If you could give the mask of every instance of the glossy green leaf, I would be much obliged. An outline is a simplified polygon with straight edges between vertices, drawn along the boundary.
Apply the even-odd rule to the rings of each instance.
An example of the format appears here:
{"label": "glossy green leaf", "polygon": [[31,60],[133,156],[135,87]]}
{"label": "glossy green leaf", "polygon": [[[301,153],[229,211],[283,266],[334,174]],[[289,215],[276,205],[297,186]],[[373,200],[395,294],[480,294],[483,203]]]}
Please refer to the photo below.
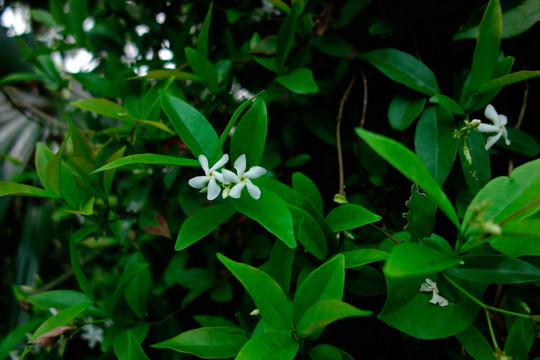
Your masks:
{"label": "glossy green leaf", "polygon": [[124,121],[130,119],[127,109],[120,105],[116,103],[106,99],[102,98],[91,98],[89,99],[85,99],[73,102],[69,105],[85,110],[99,114],[105,116],[118,119]]}
{"label": "glossy green leaf", "polygon": [[227,203],[218,204],[199,209],[188,217],[182,224],[176,241],[175,250],[180,251],[186,248],[209,234],[215,229],[229,218],[237,212],[230,202],[225,202]]}
{"label": "glossy green leaf", "polygon": [[[388,292],[385,304],[378,317],[382,321],[404,333],[420,339],[436,339],[445,338],[460,333],[471,325],[481,309],[478,305],[467,297],[458,292],[450,285],[443,287],[443,282],[434,273],[425,275],[403,278],[386,277]],[[436,282],[440,295],[449,300],[449,305],[445,307],[430,303],[433,294],[418,291],[427,277]],[[474,297],[481,299],[487,285],[459,280],[454,280]]]}
{"label": "glossy green leaf", "polygon": [[325,300],[321,300],[312,305],[304,314],[297,325],[297,332],[302,337],[308,337],[319,331],[323,330],[328,325],[338,320],[351,317],[360,317],[372,315],[372,311],[362,310],[357,308],[338,299],[327,299]]}
{"label": "glossy green leaf", "polygon": [[310,39],[309,43],[315,48],[325,54],[332,56],[349,59],[351,60],[358,52],[355,47],[346,41],[342,37],[334,36],[318,36]]}
{"label": "glossy green leaf", "polygon": [[493,360],[493,349],[488,341],[477,328],[472,325],[465,330],[457,334],[456,333],[456,337],[461,344],[464,348],[467,353],[475,360]]}
{"label": "glossy green leaf", "polygon": [[243,154],[246,156],[247,168],[254,166],[259,165],[263,155],[266,142],[268,122],[266,105],[264,101],[258,99],[241,118],[237,125],[231,140],[230,156],[233,163],[237,158]]}
{"label": "glossy green leaf", "polygon": [[298,288],[295,295],[293,303],[295,324],[297,324],[304,315],[306,311],[319,301],[331,299],[342,300],[344,289],[345,267],[345,257],[340,253],[316,269],[308,275]]}
{"label": "glossy green leaf", "polygon": [[271,325],[279,329],[290,330],[293,328],[293,316],[291,304],[279,284],[266,273],[249,265],[233,261],[218,253],[218,258],[241,283],[253,299],[263,319]]}
{"label": "glossy green leaf", "polygon": [[283,22],[278,32],[276,44],[276,59],[278,67],[278,71],[281,72],[285,69],[285,63],[294,42],[296,30],[296,23],[299,15],[299,10],[298,6],[293,6],[291,11]]}
{"label": "glossy green leaf", "polygon": [[143,76],[138,76],[134,78],[141,79],[154,79],[158,80],[172,78],[176,80],[183,80],[200,81],[201,79],[200,77],[194,74],[170,69],[163,69],[150,71],[145,75]]}
{"label": "glossy green leaf", "polygon": [[310,349],[308,353],[311,360],[354,360],[350,355],[346,353],[342,350],[333,346],[326,344],[318,344]]}
{"label": "glossy green leaf", "polygon": [[46,170],[49,160],[55,155],[52,151],[40,142],[39,141],[36,145],[35,164],[37,173],[41,182],[45,189],[51,193],[53,193],[51,187],[47,181]]}
{"label": "glossy green leaf", "polygon": [[152,345],[152,347],[173,349],[178,352],[192,354],[201,358],[210,359],[217,359],[233,357],[237,354],[242,347],[249,339],[249,335],[244,331],[238,328],[232,327],[204,327],[184,332],[172,338],[156,344]]}
{"label": "glossy green leaf", "polygon": [[512,357],[512,359],[529,359],[529,353],[535,341],[535,330],[532,322],[528,319],[516,318],[510,329],[504,346],[504,350],[507,355]]}
{"label": "glossy green leaf", "polygon": [[478,91],[484,92],[516,83],[540,76],[540,70],[536,71],[524,70],[494,78],[484,83],[478,87]]}
{"label": "glossy green leaf", "polygon": [[263,333],[253,337],[246,343],[244,345],[235,358],[235,360],[251,360],[255,359],[264,360],[294,360],[299,349],[299,343],[294,340],[290,335],[269,332],[267,333]]}
{"label": "glossy green leaf", "polygon": [[391,127],[396,130],[404,130],[418,117],[424,108],[426,101],[426,97],[414,98],[398,94],[392,100],[388,109],[388,119]]}
{"label": "glossy green leaf", "polygon": [[412,89],[431,96],[440,93],[438,84],[434,74],[427,66],[411,55],[396,49],[389,48],[385,49],[374,50],[361,53],[357,56],[361,59],[369,62],[389,78],[406,86]]}
{"label": "glossy green leaf", "polygon": [[487,7],[481,22],[479,28],[476,46],[474,51],[471,69],[471,84],[473,89],[480,90],[480,87],[491,80],[498,60],[500,44],[502,24],[502,14],[499,0],[490,0]]}
{"label": "glossy green leaf", "polygon": [[439,185],[442,186],[452,168],[456,156],[458,143],[454,136],[455,124],[453,117],[449,112],[438,106],[426,108],[419,120],[416,128],[415,137],[415,152],[425,165]]}
{"label": "glossy green leaf", "polygon": [[155,128],[159,129],[169,134],[170,134],[174,135],[175,133],[171,130],[163,123],[158,121],[154,121],[146,120],[135,119],[135,122],[138,124],[142,124],[154,127]]}
{"label": "glossy green leaf", "polygon": [[0,181],[0,196],[13,195],[49,198],[56,198],[57,196],[53,193],[44,189],[43,189],[28,185],[2,181]]}
{"label": "glossy green leaf", "polygon": [[389,254],[385,251],[375,249],[363,248],[342,252],[345,257],[345,268],[352,268],[369,264],[374,262],[386,260]]}
{"label": "glossy green leaf", "polygon": [[452,113],[460,115],[464,115],[465,113],[463,109],[461,107],[456,101],[446,95],[438,94],[429,98],[429,102],[431,103],[440,105],[443,108]]}
{"label": "glossy green leaf", "polygon": [[[200,167],[200,163],[196,160],[192,159],[169,156],[149,153],[150,154],[137,154],[131,155],[121,158],[114,159],[105,165],[95,170],[94,173],[100,172],[113,169],[127,165],[136,164],[163,165],[179,166]],[[115,156],[121,156],[120,153]]]}
{"label": "glossy green leaf", "polygon": [[298,68],[287,73],[276,77],[277,82],[293,92],[300,94],[307,94],[314,93],[318,91],[318,87],[313,77],[313,73],[310,69],[306,68]]}
{"label": "glossy green leaf", "polygon": [[447,215],[454,225],[459,228],[459,220],[455,211],[448,198],[422,161],[415,154],[402,144],[392,139],[358,128],[354,129],[360,137],[374,150],[411,181],[415,183],[429,196],[435,201],[443,213]]}
{"label": "glossy green leaf", "polygon": [[92,145],[90,141],[83,131],[82,131],[76,127],[70,118],[67,119],[71,135],[70,137],[72,142],[73,148],[73,155],[79,157],[83,158],[90,163],[94,164],[95,159],[94,152]]}
{"label": "glossy green leaf", "polygon": [[201,30],[197,39],[196,45],[198,54],[202,58],[208,58],[208,43],[209,31],[211,20],[212,10],[213,6],[213,2],[211,2],[206,16],[201,28]]}
{"label": "glossy green leaf", "polygon": [[459,139],[459,154],[461,162],[461,165],[465,179],[471,193],[475,194],[491,179],[491,166],[488,152],[485,149],[485,141],[480,133],[476,132],[473,132],[468,135]]}
{"label": "glossy green leaf", "polygon": [[189,63],[194,72],[198,77],[202,79],[205,84],[210,92],[215,93],[219,91],[218,84],[218,72],[216,67],[209,59],[205,57],[201,57],[199,53],[194,49],[187,46],[184,50]]}
{"label": "glossy green leaf", "polygon": [[161,105],[180,137],[193,153],[197,157],[202,154],[209,158],[210,164],[215,160],[210,158],[215,153],[218,148],[219,139],[214,129],[202,114],[193,107],[179,98],[169,94],[163,90],[160,90]]}
{"label": "glossy green leaf", "polygon": [[502,253],[514,257],[519,257],[527,255],[540,256],[540,219],[537,214],[533,214],[533,215],[506,223],[502,228],[502,234],[497,236],[493,235],[489,237],[489,243],[493,248]]}
{"label": "glossy green leaf", "polygon": [[540,280],[540,269],[523,260],[518,259],[502,255],[465,255],[461,258],[464,262],[464,265],[447,271],[448,274],[458,278],[470,281],[486,283],[505,284],[514,284],[532,282]]}
{"label": "glossy green leaf", "polygon": [[148,360],[150,359],[144,352],[141,346],[142,339],[138,339],[135,334],[133,330],[129,328],[117,335],[114,342],[114,350],[115,354],[119,360]]}
{"label": "glossy green leaf", "polygon": [[411,196],[406,203],[409,212],[402,214],[407,221],[407,225],[403,228],[411,235],[411,240],[418,240],[431,235],[435,224],[435,215],[437,207],[433,200],[426,195],[420,192],[417,185],[413,184],[411,188]]}
{"label": "glossy green leaf", "polygon": [[288,206],[294,221],[296,239],[304,246],[307,251],[311,253],[320,260],[324,260],[326,258],[328,251],[328,247],[326,237],[318,222],[306,211],[301,208],[290,205]]}
{"label": "glossy green leaf", "polygon": [[293,189],[308,199],[320,215],[324,214],[323,201],[322,196],[314,182],[308,177],[300,172],[295,172],[292,176],[292,185]]}
{"label": "glossy green leaf", "polygon": [[373,213],[359,205],[353,204],[343,204],[333,209],[327,214],[326,219],[332,230],[335,233],[342,231],[350,230],[372,223],[382,220],[380,216]]}
{"label": "glossy green leaf", "polygon": [[383,269],[387,277],[393,277],[398,278],[419,276],[442,271],[452,268],[459,265],[461,261],[460,259],[452,258],[442,253],[424,245],[417,243],[409,242],[394,247],[390,253]]}
{"label": "glossy green leaf", "polygon": [[260,198],[257,200],[252,199],[246,191],[239,199],[231,199],[232,203],[239,212],[256,221],[277,237],[291,248],[296,248],[296,240],[294,234],[293,220],[286,203],[278,196],[270,190],[262,189]]}
{"label": "glossy green leaf", "polygon": [[70,238],[70,257],[71,263],[75,277],[83,293],[87,296],[89,300],[94,301],[95,297],[91,286],[89,282],[82,269],[82,267],[79,261],[77,250],[75,248],[75,240],[72,234]]}
{"label": "glossy green leaf", "polygon": [[[66,308],[77,304],[91,302],[91,300],[84,294],[80,292],[72,290],[52,290],[32,295],[27,298],[27,301],[32,304],[43,309],[47,309],[52,307],[57,308]],[[88,314],[94,316],[106,316],[106,313],[99,309],[93,306],[92,306],[86,310]]]}

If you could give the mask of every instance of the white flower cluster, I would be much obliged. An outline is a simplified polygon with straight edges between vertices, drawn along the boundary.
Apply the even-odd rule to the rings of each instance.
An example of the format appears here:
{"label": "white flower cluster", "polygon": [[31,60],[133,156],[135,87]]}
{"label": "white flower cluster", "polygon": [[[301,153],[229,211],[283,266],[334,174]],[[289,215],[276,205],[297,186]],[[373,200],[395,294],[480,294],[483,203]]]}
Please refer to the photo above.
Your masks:
{"label": "white flower cluster", "polygon": [[508,135],[507,131],[505,127],[507,124],[507,117],[504,115],[499,115],[493,106],[490,104],[485,107],[485,117],[492,121],[493,125],[481,123],[481,121],[477,119],[472,120],[471,124],[477,127],[477,131],[485,133],[495,133],[495,135],[489,136],[484,149],[488,150],[503,136],[505,140],[506,145],[510,145],[510,140],[508,139]]}
{"label": "white flower cluster", "polygon": [[425,279],[426,282],[422,284],[419,290],[421,292],[432,292],[433,295],[431,300],[429,302],[433,304],[437,304],[442,307],[445,307],[449,305],[449,301],[440,295],[439,296],[439,291],[435,282],[428,278]]}
{"label": "white flower cluster", "polygon": [[[230,170],[222,169],[220,174],[218,170],[228,162],[229,156],[226,154],[210,168],[208,161],[205,155],[200,155],[198,159],[205,174],[204,176],[196,176],[188,181],[189,185],[197,189],[207,189],[207,200],[213,200],[218,196],[223,185],[223,198],[230,196],[233,198],[239,198],[244,187],[246,187],[250,196],[256,200],[260,198],[261,192],[259,188],[252,183],[251,179],[257,178],[264,175],[267,171],[263,167],[255,166],[246,171],[246,157],[244,153],[235,160],[234,167],[237,172],[236,174]],[[222,184],[221,187],[218,182]]]}

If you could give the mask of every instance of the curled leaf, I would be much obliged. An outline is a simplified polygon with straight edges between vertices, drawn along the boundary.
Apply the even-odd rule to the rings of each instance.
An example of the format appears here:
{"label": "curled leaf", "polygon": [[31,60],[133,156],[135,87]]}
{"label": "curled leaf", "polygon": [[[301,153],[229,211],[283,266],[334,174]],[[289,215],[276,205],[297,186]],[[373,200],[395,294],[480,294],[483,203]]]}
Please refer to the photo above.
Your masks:
{"label": "curled leaf", "polygon": [[28,345],[32,344],[37,345],[47,346],[51,346],[55,345],[61,335],[63,335],[78,328],[75,326],[59,326],[45,333],[40,336],[35,340],[28,343]]}

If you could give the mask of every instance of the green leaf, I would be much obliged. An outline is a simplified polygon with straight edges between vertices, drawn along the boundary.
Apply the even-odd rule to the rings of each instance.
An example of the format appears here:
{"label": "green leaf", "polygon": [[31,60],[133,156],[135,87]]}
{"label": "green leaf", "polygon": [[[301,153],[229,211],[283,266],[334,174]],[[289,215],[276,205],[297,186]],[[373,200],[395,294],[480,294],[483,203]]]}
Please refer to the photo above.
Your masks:
{"label": "green leaf", "polygon": [[260,164],[264,151],[267,134],[267,111],[265,102],[262,100],[257,100],[241,118],[237,126],[231,139],[231,143],[230,154],[232,162],[244,153],[246,156],[247,168]]}
{"label": "green leaf", "polygon": [[311,253],[320,260],[324,260],[326,258],[328,251],[328,246],[325,234],[318,222],[306,211],[301,208],[289,205],[289,209],[294,220],[295,234],[296,239],[304,246],[307,251]]}
{"label": "green leaf", "polygon": [[461,261],[460,259],[452,258],[442,253],[424,245],[417,243],[409,242],[394,247],[390,253],[383,269],[387,277],[401,278],[405,277],[424,276],[431,273],[440,272],[459,265]]}
{"label": "green leaf", "polygon": [[404,228],[404,230],[411,234],[411,240],[417,240],[428,237],[432,234],[435,223],[436,204],[426,195],[420,192],[417,185],[413,184],[411,188],[411,196],[406,203],[409,212],[403,214],[403,217],[407,220],[407,224]]}
{"label": "green leaf", "polygon": [[[481,309],[478,305],[467,297],[458,292],[450,285],[443,287],[444,283],[441,279],[437,280],[436,273],[405,278],[386,277],[388,292],[385,304],[378,317],[382,321],[404,333],[420,339],[436,339],[445,338],[460,333],[471,325]],[[445,307],[429,303],[432,293],[421,292],[419,290],[427,277],[436,282],[440,295],[449,300],[449,305]],[[487,286],[483,284],[474,283],[461,280],[453,280],[475,297],[480,300]]]}
{"label": "green leaf", "polygon": [[358,128],[354,129],[360,137],[374,150],[411,181],[415,183],[429,196],[435,201],[443,213],[447,215],[454,225],[459,228],[459,220],[455,211],[448,198],[424,164],[416,155],[402,144],[392,139]]}
{"label": "green leaf", "polygon": [[347,25],[354,19],[355,19],[358,13],[372,2],[374,0],[348,0],[341,9],[339,16],[335,21],[335,25],[338,29]]}
{"label": "green leaf", "polygon": [[313,74],[311,70],[306,68],[298,68],[287,73],[276,77],[277,82],[293,92],[300,94],[307,94],[314,93],[318,91],[318,87],[314,79]]}
{"label": "green leaf", "polygon": [[215,159],[210,158],[218,151],[219,139],[214,129],[202,114],[193,107],[179,98],[169,94],[165,90],[160,90],[160,94],[161,104],[163,109],[171,121],[175,129],[183,141],[193,153],[197,157],[202,154],[206,156],[211,164]]}
{"label": "green leaf", "polygon": [[535,330],[531,321],[527,319],[516,318],[510,329],[505,343],[504,350],[507,355],[512,357],[512,359],[529,359],[529,353],[535,341]]}
{"label": "green leaf", "polygon": [[297,324],[304,315],[306,311],[319,301],[331,299],[342,300],[344,290],[345,268],[345,258],[342,254],[338,254],[330,260],[320,266],[308,275],[303,282],[299,285],[295,295],[293,303],[295,324]]}
{"label": "green leaf", "polygon": [[326,344],[318,344],[312,348],[308,352],[310,359],[315,360],[354,360],[350,355],[346,353],[342,350],[333,346]]}
{"label": "green leaf", "polygon": [[465,350],[473,359],[478,360],[493,360],[493,355],[494,351],[487,340],[477,328],[472,325],[465,330],[457,334],[456,333],[456,337],[461,344]]}
{"label": "green leaf", "polygon": [[353,268],[361,266],[375,262],[380,261],[386,260],[389,254],[385,251],[374,249],[363,248],[342,252],[345,257],[345,268]]}
{"label": "green leaf", "polygon": [[41,182],[44,187],[48,192],[53,193],[51,186],[47,183],[46,169],[49,161],[54,155],[54,153],[44,145],[39,142],[36,145],[35,164],[37,172]]}
{"label": "green leaf", "polygon": [[90,164],[94,165],[95,159],[94,151],[91,143],[87,136],[79,129],[75,126],[70,118],[67,119],[68,123],[71,133],[70,137],[72,142],[73,148],[73,155],[76,157],[80,157],[86,160]]}
{"label": "green leaf", "polygon": [[18,347],[18,345],[22,343],[27,340],[26,334],[30,333],[36,329],[36,327],[44,320],[40,317],[38,318],[34,318],[25,323],[22,324],[13,329],[11,329],[7,335],[0,341],[0,359],[10,359],[9,353]]}
{"label": "green leaf", "polygon": [[148,268],[149,264],[145,262],[145,260],[141,253],[133,253],[128,259],[127,266],[140,266],[145,268],[134,276],[126,285],[123,292],[125,300],[130,308],[137,316],[141,320],[146,317],[146,309],[149,297],[151,283],[152,279]]}
{"label": "green leaf", "polygon": [[67,143],[68,137],[62,143],[59,150],[51,157],[46,166],[45,172],[46,182],[50,187],[51,191],[58,197],[63,198],[63,186],[62,182],[63,178],[62,169],[62,159],[64,150]]}
{"label": "green leaf", "polygon": [[334,299],[327,299],[325,300],[321,300],[312,305],[303,315],[297,326],[297,332],[302,337],[308,337],[319,331],[323,330],[328,325],[338,320],[351,317],[356,317],[369,316],[373,312],[359,309],[340,300]]}
{"label": "green leaf", "polygon": [[292,185],[293,189],[308,199],[318,213],[322,215],[324,211],[323,199],[317,187],[313,181],[308,177],[300,172],[295,172],[292,176]]}
{"label": "green leaf", "polygon": [[284,70],[286,60],[294,42],[295,35],[296,31],[296,23],[299,16],[299,10],[298,6],[293,6],[291,12],[287,16],[285,20],[282,24],[278,32],[276,44],[276,58],[278,67],[278,71],[281,72]]}
{"label": "green leaf", "polygon": [[189,63],[195,74],[203,80],[205,84],[208,88],[210,92],[215,93],[219,91],[218,84],[218,73],[216,67],[210,62],[208,58],[201,57],[198,52],[194,49],[187,46],[184,50]]}
{"label": "green leaf", "polygon": [[540,219],[537,214],[532,214],[534,215],[508,222],[502,228],[502,234],[497,236],[492,235],[489,239],[489,244],[495,249],[500,252],[513,257],[518,257],[526,255],[540,256]]}
{"label": "green leaf", "polygon": [[234,357],[249,339],[249,335],[244,331],[238,328],[232,327],[204,327],[184,332],[172,338],[156,344],[152,345],[152,347],[173,349],[178,352],[192,354],[201,358],[210,359],[227,358]]}
{"label": "green leaf", "polygon": [[75,107],[109,117],[114,118],[124,121],[131,119],[127,109],[120,105],[116,103],[106,99],[102,98],[91,98],[89,99],[85,99],[73,102],[70,105]]}
{"label": "green leaf", "polygon": [[309,43],[318,50],[328,55],[337,57],[344,58],[351,60],[358,52],[355,47],[346,41],[342,37],[334,36],[317,36],[310,39]]}
{"label": "green leaf", "polygon": [[[103,174],[103,186],[106,196],[110,195],[110,193],[113,181],[116,173],[116,169],[111,169],[109,170],[105,170]],[[120,159],[123,155],[125,151],[126,147],[124,146],[123,146],[110,156],[107,160],[108,165],[109,165],[116,160]],[[99,169],[98,169],[93,172],[103,171]]]}
{"label": "green leaf", "polygon": [[[114,343],[114,353],[119,360],[149,360],[149,357],[144,352],[140,344],[144,339],[149,328],[148,323],[143,323],[135,327],[126,329],[116,336]],[[138,330],[142,328],[142,332]],[[144,335],[142,337],[138,334]]]}
{"label": "green leaf", "polygon": [[498,77],[481,84],[478,88],[478,91],[485,92],[512,84],[533,78],[540,76],[540,70],[535,71],[525,70],[520,71]]}
{"label": "green leaf", "polygon": [[506,145],[503,141],[498,145],[529,157],[536,157],[540,152],[540,146],[534,137],[533,137],[528,133],[522,130],[508,126],[507,130],[508,134],[508,138],[511,139],[511,145]]}
{"label": "green leaf", "polygon": [[13,183],[11,182],[0,181],[0,196],[13,195],[28,196],[33,197],[54,198],[58,198],[55,194],[47,190],[24,184]]}
{"label": "green leaf", "polygon": [[389,78],[419,92],[432,96],[441,92],[434,74],[427,66],[411,55],[396,49],[389,48],[364,52],[359,54],[358,58],[369,62]]}
{"label": "green leaf", "polygon": [[246,343],[244,345],[235,358],[235,360],[251,360],[255,359],[264,360],[294,360],[299,349],[299,343],[290,337],[292,336],[279,333],[267,332],[253,337]]}
{"label": "green leaf", "polygon": [[112,313],[116,307],[116,306],[126,287],[133,278],[146,269],[148,269],[148,263],[138,263],[136,264],[127,264],[118,282],[114,291],[107,299],[104,304],[104,308],[110,313]]}
{"label": "green leaf", "polygon": [[[43,309],[47,309],[52,307],[57,308],[66,308],[77,304],[91,302],[91,300],[84,294],[80,292],[71,290],[52,290],[28,296],[27,301],[35,306]],[[87,309],[87,313],[92,316],[99,316],[101,317],[106,316],[106,313],[99,309],[93,306]]]}
{"label": "green leaf", "polygon": [[208,41],[209,31],[211,20],[212,10],[213,6],[213,2],[211,2],[206,16],[201,28],[201,30],[196,43],[197,51],[200,57],[200,58],[207,59],[208,57]]}
{"label": "green leaf", "polygon": [[438,106],[426,108],[419,120],[416,128],[415,137],[415,152],[425,165],[439,185],[442,186],[452,168],[456,156],[458,143],[454,136],[455,124],[453,117],[449,112]]}
{"label": "green leaf", "polygon": [[398,94],[392,100],[388,109],[388,119],[391,127],[396,130],[404,130],[418,117],[424,108],[426,101],[426,97],[414,98]]}
{"label": "green leaf", "polygon": [[73,234],[70,237],[70,257],[71,263],[75,277],[83,293],[87,296],[89,300],[94,301],[95,297],[90,284],[83,271],[81,265],[79,261],[77,252],[75,248],[75,240]]}
{"label": "green leaf", "polygon": [[293,316],[291,303],[287,298],[280,286],[271,276],[257,268],[231,260],[221,254],[217,253],[218,258],[241,283],[253,299],[263,318],[267,323],[279,329],[290,330],[293,328]]}
{"label": "green leaf", "polygon": [[459,267],[447,270],[447,273],[457,278],[475,282],[502,284],[514,284],[532,282],[540,280],[540,269],[525,261],[503,255],[466,255],[461,258],[464,262],[464,265]]}
{"label": "green leaf", "polygon": [[182,80],[201,81],[200,77],[194,74],[170,69],[163,69],[150,71],[146,74],[147,75],[134,77],[133,79],[155,79],[157,80],[173,78],[176,80]]}
{"label": "green leaf", "polygon": [[[192,167],[200,167],[200,164],[197,160],[163,155],[153,154],[137,154],[131,155],[121,158],[114,159],[105,165],[92,172],[95,173],[118,168],[125,165],[138,164],[161,165],[183,166]],[[121,152],[114,155],[114,157],[121,156]]]}
{"label": "green leaf", "polygon": [[218,204],[199,209],[188,217],[182,224],[176,241],[175,250],[180,251],[186,248],[209,234],[215,229],[229,218],[237,212],[230,202],[225,202],[227,203]]}
{"label": "green leaf", "polygon": [[256,200],[245,194],[238,199],[231,199],[235,208],[241,213],[256,221],[277,237],[291,248],[296,248],[296,240],[294,234],[293,220],[286,203],[278,196],[270,190],[264,189],[261,193],[260,199]]}
{"label": "green leaf", "polygon": [[452,113],[460,115],[464,115],[465,113],[461,106],[454,100],[446,95],[438,94],[429,98],[429,102],[431,103],[440,105],[443,108]]}
{"label": "green leaf", "polygon": [[326,217],[326,221],[334,233],[353,229],[372,223],[382,220],[381,217],[371,212],[359,205],[353,204],[343,204],[331,210]]}
{"label": "green leaf", "polygon": [[473,132],[459,139],[459,155],[464,176],[467,184],[472,194],[476,194],[491,178],[491,170],[489,154],[485,149],[485,141],[480,133],[476,132]]}
{"label": "green leaf", "polygon": [[476,46],[474,51],[470,75],[472,88],[480,91],[481,86],[491,80],[498,60],[500,44],[502,23],[502,14],[499,0],[490,0],[480,24],[479,29]]}

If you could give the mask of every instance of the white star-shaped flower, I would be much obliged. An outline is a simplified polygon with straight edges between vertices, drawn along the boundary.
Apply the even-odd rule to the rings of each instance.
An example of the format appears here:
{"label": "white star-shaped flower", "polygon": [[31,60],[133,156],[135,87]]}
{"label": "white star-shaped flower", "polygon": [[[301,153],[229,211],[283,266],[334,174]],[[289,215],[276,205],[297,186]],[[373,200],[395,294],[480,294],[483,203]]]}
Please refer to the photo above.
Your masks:
{"label": "white star-shaped flower", "polygon": [[189,180],[188,183],[191,186],[198,189],[208,188],[207,197],[208,200],[212,200],[216,198],[219,194],[221,190],[220,186],[217,183],[217,181],[224,183],[223,176],[217,170],[228,162],[229,158],[228,154],[224,154],[221,159],[217,162],[209,169],[208,160],[205,155],[200,155],[198,159],[205,174],[204,176],[197,176]]}
{"label": "white star-shaped flower", "polygon": [[433,304],[437,304],[442,307],[445,307],[449,305],[449,304],[448,300],[443,297],[439,295],[439,291],[435,282],[428,278],[425,279],[426,283],[423,283],[420,288],[419,292],[430,292],[434,293],[432,298],[429,302]]}
{"label": "white star-shaped flower", "polygon": [[103,341],[103,329],[97,326],[90,324],[85,326],[84,326],[81,337],[89,342],[88,343],[88,344],[90,348],[94,348],[96,344],[104,342]]}
{"label": "white star-shaped flower", "polygon": [[233,183],[237,184],[232,187],[229,194],[232,198],[239,198],[244,187],[247,187],[247,189],[252,198],[256,200],[260,198],[261,192],[259,188],[251,182],[251,179],[257,178],[263,175],[267,172],[263,167],[257,166],[252,166],[246,173],[246,158],[245,153],[238,157],[234,164],[237,174],[224,168],[222,173],[225,184]]}
{"label": "white star-shaped flower", "polygon": [[485,147],[486,150],[488,150],[503,136],[507,145],[510,145],[510,140],[508,139],[508,135],[507,131],[505,127],[507,123],[507,117],[504,115],[499,115],[493,106],[489,104],[486,106],[485,113],[486,118],[487,118],[493,122],[493,125],[488,124],[480,123],[477,128],[479,132],[490,133],[495,133],[497,134],[488,137]]}

